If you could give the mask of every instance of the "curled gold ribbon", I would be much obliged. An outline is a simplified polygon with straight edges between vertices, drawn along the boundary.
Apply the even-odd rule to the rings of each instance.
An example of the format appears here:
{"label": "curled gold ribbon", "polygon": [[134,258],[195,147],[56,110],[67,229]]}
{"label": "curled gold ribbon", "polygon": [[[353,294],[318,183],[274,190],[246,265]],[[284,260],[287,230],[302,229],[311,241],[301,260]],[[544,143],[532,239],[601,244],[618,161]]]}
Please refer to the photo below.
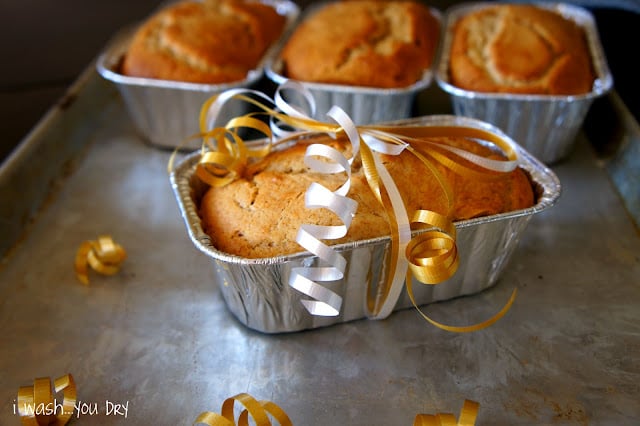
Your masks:
{"label": "curled gold ribbon", "polygon": [[457,422],[454,415],[449,413],[441,413],[433,415],[427,414],[420,414],[416,415],[413,426],[474,426],[476,421],[479,405],[476,401],[465,400],[459,417]]}
{"label": "curled gold ribbon", "polygon": [[[220,414],[209,411],[202,412],[195,420],[194,425],[202,424],[210,426],[249,426],[249,415],[255,426],[272,426],[272,418],[281,426],[294,426],[284,410],[275,403],[268,401],[259,401],[246,393],[241,393],[224,400]],[[416,414],[413,426],[475,426],[479,405],[476,401],[465,400],[457,422],[454,415],[449,413],[429,414]],[[240,412],[237,423],[233,406],[237,401],[245,408]]]}
{"label": "curled gold ribbon", "polygon": [[55,393],[62,391],[63,395],[62,403],[57,402],[52,391],[52,384],[50,378],[35,378],[33,386],[19,387],[17,400],[18,406],[18,410],[23,426],[64,426],[69,420],[73,414],[75,408],[76,398],[76,386],[71,373],[54,380],[54,387]]}
{"label": "curled gold ribbon", "polygon": [[[359,152],[364,173],[371,190],[390,218],[391,246],[387,281],[379,286],[376,292],[368,291],[367,308],[372,319],[383,319],[392,312],[405,282],[408,293],[415,306],[411,285],[412,276],[422,283],[434,285],[445,281],[454,275],[459,264],[455,228],[451,218],[453,207],[453,193],[433,163],[439,163],[462,176],[492,179],[495,175],[477,171],[444,154],[449,153],[488,171],[502,173],[514,170],[518,163],[516,151],[509,141],[487,130],[461,126],[356,126],[340,108],[333,107],[328,114],[337,124],[319,122],[310,118],[301,109],[286,103],[280,93],[284,90],[295,90],[314,107],[313,98],[305,87],[288,80],[277,89],[273,102],[262,93],[247,89],[234,89],[212,98],[203,105],[200,116],[201,135],[203,139],[202,156],[196,168],[196,175],[210,186],[225,185],[240,175],[251,157],[259,158],[267,154],[273,147],[310,133],[325,133],[336,136],[344,133],[352,143],[354,158]],[[325,234],[307,224],[298,233],[297,242],[305,249],[319,256],[326,264],[318,268],[304,267],[304,272],[296,271],[289,285],[316,300],[302,302],[313,315],[339,315],[341,297],[319,283],[339,280],[344,267],[342,257],[331,253],[332,249],[320,241],[320,234],[325,238],[339,238],[330,232]],[[441,214],[431,211],[417,211],[410,220],[394,182],[378,158],[378,154],[397,155],[406,150],[416,156],[437,181],[448,202],[447,213]],[[451,136],[485,140],[502,149],[507,160],[493,160],[438,142],[437,137]],[[259,108],[260,113],[253,113],[230,120],[224,127],[210,127],[217,117],[224,104],[231,99],[243,100]],[[515,296],[515,290],[511,299],[501,311],[489,320],[471,327],[451,327],[432,320],[420,312],[427,321],[440,328],[458,332],[476,330],[488,326],[504,315],[511,305]],[[268,143],[249,147],[238,134],[242,127],[259,131],[266,136]],[[317,195],[308,205],[332,206],[329,196]],[[348,228],[350,221],[343,220],[350,214],[342,202],[341,210],[335,211]],[[249,96],[254,95],[275,103],[275,109]],[[413,238],[410,229],[425,229]],[[269,119],[269,124],[256,118],[261,115]],[[349,187],[349,176],[344,186]]]}
{"label": "curled gold ribbon", "polygon": [[113,275],[118,272],[122,263],[126,258],[126,252],[123,247],[113,241],[111,237],[107,235],[100,235],[97,240],[86,241],[81,244],[77,251],[75,261],[75,270],[77,278],[85,285],[89,285],[88,267],[90,266],[95,271],[103,275]]}
{"label": "curled gold ribbon", "polygon": [[[269,401],[258,401],[250,395],[246,393],[241,393],[224,400],[220,414],[208,411],[201,413],[195,420],[194,425],[203,424],[210,426],[247,426],[250,424],[249,420],[250,416],[255,426],[273,426],[272,419],[276,420],[280,426],[292,426],[292,422],[284,410],[274,403]],[[235,402],[239,402],[244,408],[240,413],[236,424],[234,409]]]}

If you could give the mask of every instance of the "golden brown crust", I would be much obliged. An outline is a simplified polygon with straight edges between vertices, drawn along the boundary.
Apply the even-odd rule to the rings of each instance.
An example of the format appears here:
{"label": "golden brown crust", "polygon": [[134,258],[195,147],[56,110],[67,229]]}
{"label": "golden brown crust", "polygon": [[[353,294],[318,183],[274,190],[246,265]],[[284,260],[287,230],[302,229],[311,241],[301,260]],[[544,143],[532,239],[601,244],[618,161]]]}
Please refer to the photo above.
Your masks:
{"label": "golden brown crust", "polygon": [[[304,163],[304,154],[310,141],[299,141],[296,145],[285,150],[274,152],[246,171],[245,176],[224,187],[211,187],[200,202],[200,212],[203,228],[218,250],[248,258],[263,258],[303,251],[294,239],[301,224],[336,225],[341,224],[333,213],[325,209],[307,209],[304,205],[304,194],[312,182],[318,182],[333,191],[345,182],[346,174],[327,175],[311,172]],[[532,186],[526,174],[520,169],[505,175],[494,176],[490,179],[482,180],[461,176],[438,163],[436,167],[451,187],[454,194],[454,221],[531,207],[534,201]],[[409,212],[419,209],[426,209],[446,214],[448,203],[444,193],[435,179],[415,156],[405,151],[399,156],[383,156],[382,160],[397,184]],[[358,209],[345,238],[327,242],[333,244],[390,235],[387,216],[369,188],[360,163],[356,160],[352,168],[351,189],[348,196],[358,202]],[[501,158],[487,147],[466,139],[456,138],[438,138],[440,142],[465,149],[486,157]],[[311,141],[329,144],[350,156],[350,146],[342,139],[334,141],[325,136],[319,136]],[[468,166],[475,169],[479,166]]]}
{"label": "golden brown crust", "polygon": [[256,1],[210,0],[204,2],[184,1],[168,7],[151,16],[136,32],[124,58],[121,71],[124,75],[178,81],[216,84],[244,80],[249,71],[256,68],[266,51],[280,35],[284,27],[286,18],[278,13],[273,7]]}
{"label": "golden brown crust", "polygon": [[584,30],[572,21],[550,10],[530,5],[503,4],[479,9],[464,16],[454,25],[450,61],[450,73],[451,83],[466,90],[523,94],[571,95],[588,93],[592,90],[594,77],[590,54]]}
{"label": "golden brown crust", "polygon": [[302,81],[386,88],[408,87],[420,80],[433,61],[439,37],[439,22],[426,6],[416,2],[406,1],[342,1],[328,4],[313,13],[298,26],[281,52],[285,76]]}

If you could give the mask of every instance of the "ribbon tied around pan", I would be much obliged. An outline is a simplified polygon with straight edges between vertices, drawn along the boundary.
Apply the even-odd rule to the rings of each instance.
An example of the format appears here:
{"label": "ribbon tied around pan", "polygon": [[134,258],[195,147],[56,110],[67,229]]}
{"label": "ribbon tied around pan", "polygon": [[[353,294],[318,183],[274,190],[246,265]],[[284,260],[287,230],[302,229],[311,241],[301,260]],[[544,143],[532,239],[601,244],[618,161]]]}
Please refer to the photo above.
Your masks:
{"label": "ribbon tied around pan", "polygon": [[[211,98],[203,106],[200,116],[201,133],[192,137],[202,137],[201,157],[194,173],[211,187],[225,185],[238,177],[251,158],[263,158],[272,148],[310,134],[325,133],[331,136],[346,135],[352,147],[352,158],[346,158],[341,152],[322,144],[309,144],[304,160],[308,167],[319,173],[346,173],[346,180],[339,189],[332,191],[315,182],[309,186],[305,195],[305,207],[310,208],[325,208],[335,213],[343,223],[338,226],[321,226],[314,224],[303,224],[298,231],[296,243],[319,258],[317,266],[303,265],[292,269],[288,284],[310,298],[301,302],[312,315],[339,316],[342,298],[329,287],[343,279],[347,263],[343,256],[322,240],[338,239],[347,234],[352,218],[357,214],[357,203],[348,196],[350,185],[350,165],[359,154],[367,182],[373,194],[386,211],[390,222],[391,246],[387,279],[374,291],[368,290],[367,301],[368,316],[373,319],[384,319],[391,313],[406,282],[407,291],[414,306],[426,320],[436,326],[450,331],[467,332],[487,327],[505,314],[515,299],[515,290],[504,308],[490,319],[472,326],[458,327],[444,325],[430,319],[418,307],[413,297],[411,283],[412,277],[425,284],[439,284],[454,276],[459,263],[455,226],[452,221],[453,193],[433,163],[439,163],[462,175],[488,178],[481,172],[470,168],[443,153],[449,153],[490,171],[506,173],[518,166],[516,151],[509,141],[490,131],[473,127],[457,126],[408,126],[356,125],[343,110],[335,106],[326,114],[334,123],[320,122],[309,117],[315,109],[313,96],[303,85],[288,80],[277,88],[273,101],[264,94],[250,89],[233,89]],[[435,177],[448,202],[449,210],[447,214],[424,210],[408,213],[393,179],[380,160],[380,154],[397,155],[407,150],[419,159],[427,171]],[[431,140],[443,136],[454,136],[478,139],[492,143],[503,151],[507,160],[493,160]],[[255,105],[259,110],[231,120],[222,127],[217,127],[216,121],[224,104],[233,98]],[[257,131],[265,137],[260,143],[245,142],[238,131],[243,128]],[[289,91],[307,103],[306,108],[286,102],[282,93]],[[173,155],[169,162],[169,170],[173,169]],[[268,123],[263,120],[259,116],[268,116]],[[276,105],[270,108],[263,100]]]}

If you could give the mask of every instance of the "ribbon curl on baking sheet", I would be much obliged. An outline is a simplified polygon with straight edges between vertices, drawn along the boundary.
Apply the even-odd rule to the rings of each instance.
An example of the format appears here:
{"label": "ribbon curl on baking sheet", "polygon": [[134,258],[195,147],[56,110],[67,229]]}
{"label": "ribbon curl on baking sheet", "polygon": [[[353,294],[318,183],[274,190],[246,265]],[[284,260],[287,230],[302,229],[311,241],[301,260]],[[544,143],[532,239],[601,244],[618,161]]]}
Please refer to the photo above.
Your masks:
{"label": "ribbon curl on baking sheet", "polygon": [[469,400],[465,400],[459,417],[457,422],[454,415],[449,413],[441,413],[433,415],[427,414],[420,414],[416,415],[413,426],[474,426],[476,421],[479,405],[477,402]]}
{"label": "ribbon curl on baking sheet", "polygon": [[71,374],[67,374],[55,380],[53,386],[55,393],[62,391],[64,396],[61,404],[54,399],[54,395],[50,378],[35,378],[33,386],[19,387],[17,401],[19,414],[23,426],[38,426],[42,425],[63,426],[67,423],[73,414],[75,408],[76,398],[76,386],[73,378]]}
{"label": "ribbon curl on baking sheet", "polygon": [[[255,426],[272,426],[271,418],[277,421],[280,426],[292,426],[292,423],[287,414],[277,405],[269,401],[258,401],[250,395],[245,393],[241,393],[229,398],[223,402],[221,414],[208,411],[201,413],[195,420],[194,425],[203,424],[210,426],[249,426],[249,415],[253,421]],[[241,412],[236,423],[235,419],[234,405],[237,401],[245,407]]]}
{"label": "ribbon curl on baking sheet", "polygon": [[[280,426],[294,426],[284,410],[274,403],[269,401],[258,401],[247,393],[241,393],[225,400],[222,406],[221,414],[208,411],[201,413],[196,419],[193,425],[202,424],[210,426],[249,426],[249,415],[257,426],[272,426],[271,418],[277,421]],[[413,426],[474,426],[479,408],[479,404],[475,401],[465,400],[457,422],[454,415],[449,413],[429,414],[416,414]],[[234,402],[240,402],[245,408],[240,412],[237,424],[235,420]]]}
{"label": "ribbon curl on baking sheet", "polygon": [[[359,152],[365,177],[372,192],[386,212],[390,222],[391,242],[388,276],[373,295],[370,288],[367,297],[367,308],[370,319],[384,319],[393,311],[405,282],[412,304],[428,322],[442,329],[459,332],[475,331],[491,325],[506,313],[515,299],[515,290],[504,308],[491,318],[481,323],[464,327],[453,327],[433,321],[422,312],[415,302],[411,285],[412,277],[425,284],[439,284],[453,276],[459,263],[455,237],[455,226],[452,221],[453,193],[433,163],[439,163],[461,175],[491,179],[490,175],[472,169],[446,155],[450,153],[489,171],[504,173],[514,170],[518,164],[516,151],[509,141],[487,130],[461,126],[356,126],[344,111],[334,106],[327,115],[336,123],[323,123],[309,117],[302,107],[292,105],[285,101],[282,92],[290,90],[306,101],[310,110],[315,108],[313,97],[303,85],[288,80],[279,86],[272,102],[264,93],[248,89],[234,89],[212,98],[203,105],[200,116],[202,155],[196,169],[196,175],[211,186],[225,185],[240,176],[249,159],[263,157],[274,147],[309,134],[325,133],[335,137],[344,133],[351,143],[354,152],[351,159],[344,158],[342,153],[313,145],[308,146],[304,161],[311,167],[322,164],[325,173],[347,172],[347,178],[343,186],[333,193],[317,184],[310,185],[304,197],[307,208],[326,208],[338,214],[344,225],[328,228],[306,223],[301,226],[296,241],[304,248],[320,258],[320,266],[303,266],[292,271],[289,284],[311,298],[302,302],[312,315],[339,315],[342,298],[326,286],[342,279],[346,265],[344,258],[320,240],[335,239],[345,235],[357,204],[346,196],[350,182],[349,165]],[[379,154],[398,155],[405,150],[416,156],[437,181],[448,202],[446,215],[423,209],[408,215],[395,183],[379,158]],[[491,142],[503,151],[507,160],[493,160],[432,140],[444,136],[466,137]],[[240,99],[257,107],[260,111],[232,119],[223,127],[216,127],[216,120],[223,106],[229,99]],[[258,143],[244,142],[238,131],[243,128],[253,129],[264,135],[267,141]],[[275,104],[275,109],[268,106],[258,99],[267,100]],[[331,161],[319,162],[313,158],[319,155]],[[423,229],[412,237],[412,229]],[[268,124],[259,117],[268,117]]]}
{"label": "ribbon curl on baking sheet", "polygon": [[126,252],[123,247],[113,241],[112,237],[108,235],[100,235],[97,240],[86,241],[81,244],[76,253],[75,264],[75,270],[77,278],[85,285],[89,285],[88,267],[90,266],[95,271],[103,275],[113,275],[118,272],[122,263],[126,258]]}

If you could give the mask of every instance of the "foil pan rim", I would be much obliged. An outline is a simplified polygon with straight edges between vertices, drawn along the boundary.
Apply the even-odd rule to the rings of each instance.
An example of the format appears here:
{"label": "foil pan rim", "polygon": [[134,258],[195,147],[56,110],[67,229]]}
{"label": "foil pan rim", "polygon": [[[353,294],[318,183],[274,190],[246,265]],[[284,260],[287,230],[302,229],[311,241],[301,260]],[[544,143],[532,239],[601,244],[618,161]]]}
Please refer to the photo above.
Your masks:
{"label": "foil pan rim", "polygon": [[[265,258],[246,258],[217,250],[211,242],[210,238],[201,227],[197,207],[192,198],[191,180],[194,174],[195,168],[201,154],[198,150],[180,160],[170,174],[170,183],[176,197],[181,215],[185,223],[189,237],[196,248],[211,258],[230,264],[245,265],[273,265],[310,257],[310,253],[305,251],[292,254]],[[458,229],[501,220],[533,215],[547,209],[555,204],[560,196],[562,188],[560,181],[554,172],[519,145],[514,143],[520,162],[520,166],[530,175],[530,179],[539,187],[539,193],[535,204],[528,208],[482,217],[459,221],[454,224]],[[475,126],[482,129],[493,131],[506,139],[511,140],[506,134],[493,125],[473,118],[450,115],[433,115],[393,121],[384,124],[395,125],[456,125]],[[390,236],[386,236],[345,243],[334,246],[338,251],[349,250],[366,245],[371,245],[390,241]]]}
{"label": "foil pan rim", "polygon": [[245,79],[229,82],[215,84],[186,82],[160,79],[126,76],[115,70],[123,55],[136,29],[141,23],[128,26],[123,28],[114,35],[105,48],[99,55],[96,61],[96,71],[106,80],[123,86],[137,86],[198,92],[219,92],[240,86],[244,87],[255,83],[263,76],[265,67],[275,53],[298,18],[300,10],[295,2],[288,0],[261,0],[261,2],[273,6],[287,17],[287,22],[280,38],[269,48],[256,68],[249,70]]}
{"label": "foil pan rim", "polygon": [[576,22],[586,33],[590,52],[596,75],[591,92],[585,94],[573,95],[516,94],[483,92],[468,90],[453,85],[448,79],[448,62],[451,45],[452,30],[455,22],[463,16],[472,11],[508,3],[502,2],[496,3],[483,1],[456,5],[447,9],[444,14],[444,22],[439,53],[434,77],[440,88],[452,95],[472,99],[492,99],[515,101],[542,102],[574,102],[584,100],[590,100],[605,95],[613,88],[613,77],[608,65],[593,16],[586,8],[572,4],[560,2],[534,2],[530,4],[554,11]]}
{"label": "foil pan rim", "polygon": [[381,88],[362,86],[356,86],[322,83],[310,82],[302,80],[291,79],[280,74],[279,71],[281,68],[281,60],[278,59],[267,64],[264,70],[265,74],[276,84],[281,84],[287,81],[294,81],[302,84],[311,90],[326,91],[338,93],[357,94],[369,94],[385,96],[386,95],[403,94],[418,91],[428,87],[433,80],[433,69],[426,69],[421,79],[409,86],[398,88]]}

